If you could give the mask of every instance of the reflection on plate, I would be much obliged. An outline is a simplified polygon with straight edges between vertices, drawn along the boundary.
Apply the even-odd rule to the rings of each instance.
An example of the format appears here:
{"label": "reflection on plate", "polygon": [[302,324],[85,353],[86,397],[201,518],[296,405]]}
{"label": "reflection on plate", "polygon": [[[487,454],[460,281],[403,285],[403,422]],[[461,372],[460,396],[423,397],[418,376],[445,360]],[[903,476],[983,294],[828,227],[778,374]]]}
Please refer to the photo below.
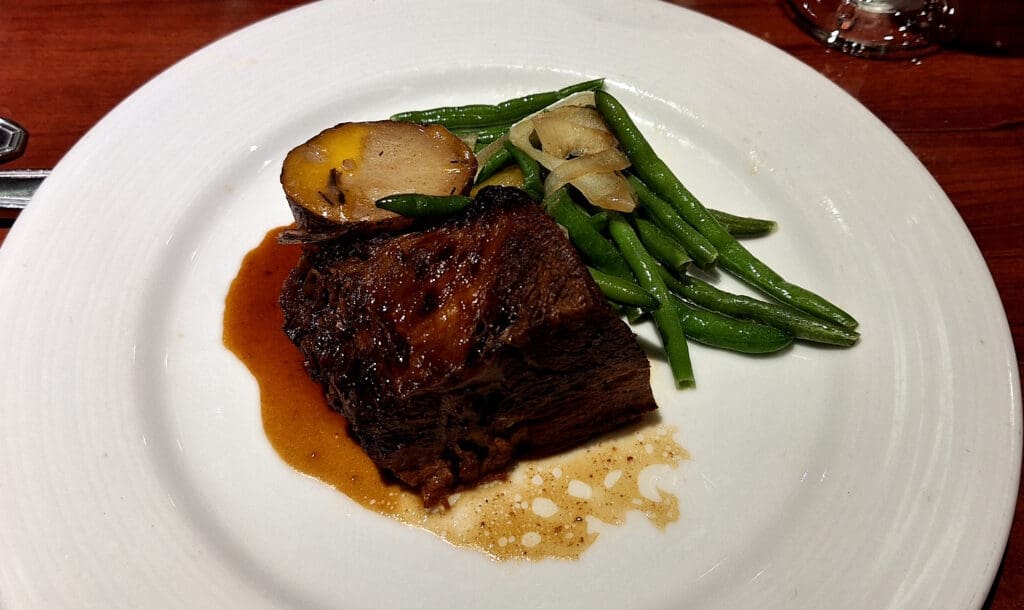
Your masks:
{"label": "reflection on plate", "polygon": [[[909,152],[870,114],[820,76],[757,40],[685,10],[655,2],[533,2],[489,5],[484,19],[477,4],[464,0],[438,8],[318,3],[253,26],[189,58],[133,95],[97,126],[61,163],[5,242],[0,261],[0,293],[6,348],[0,355],[0,413],[5,425],[0,482],[0,599],[6,607],[449,607],[818,608],[823,607],[962,608],[980,605],[999,561],[1014,503],[1020,459],[1019,384],[1005,317],[977,249],[943,193]],[[753,245],[763,257],[857,313],[866,334],[854,351],[797,346],[786,358],[766,358],[749,367],[734,356],[694,347],[699,389],[674,392],[663,364],[655,361],[652,382],[665,420],[692,457],[678,469],[679,521],[663,532],[639,517],[610,532],[579,561],[500,564],[366,511],[319,483],[297,474],[278,459],[261,430],[255,383],[220,342],[223,298],[240,261],[269,228],[289,221],[276,179],[289,147],[334,122],[380,118],[395,111],[463,100],[497,100],[598,75],[629,106],[657,148],[709,205],[779,220],[780,232]]]}

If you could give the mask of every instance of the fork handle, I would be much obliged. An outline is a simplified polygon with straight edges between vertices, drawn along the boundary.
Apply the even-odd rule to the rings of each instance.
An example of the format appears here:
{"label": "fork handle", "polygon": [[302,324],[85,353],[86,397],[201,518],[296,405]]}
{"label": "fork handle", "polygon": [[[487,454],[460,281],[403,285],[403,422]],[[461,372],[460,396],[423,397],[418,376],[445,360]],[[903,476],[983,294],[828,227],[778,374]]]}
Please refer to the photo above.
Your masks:
{"label": "fork handle", "polygon": [[25,169],[21,170],[0,170],[0,209],[20,210],[25,208],[38,188],[50,173],[49,169]]}

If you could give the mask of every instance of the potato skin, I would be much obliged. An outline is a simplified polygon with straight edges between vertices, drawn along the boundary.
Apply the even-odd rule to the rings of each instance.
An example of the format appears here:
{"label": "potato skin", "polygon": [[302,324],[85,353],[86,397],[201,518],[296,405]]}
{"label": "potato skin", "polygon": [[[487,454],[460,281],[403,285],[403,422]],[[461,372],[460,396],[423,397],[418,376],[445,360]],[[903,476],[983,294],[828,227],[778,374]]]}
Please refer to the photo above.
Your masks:
{"label": "potato skin", "polygon": [[468,194],[476,172],[476,157],[467,145],[442,126],[386,121],[340,124],[325,130],[288,152],[282,168],[281,182],[297,226],[288,232],[287,241],[314,241],[355,231],[361,232],[392,231],[407,227],[411,220],[376,207],[375,201],[390,194],[419,193],[431,195]]}

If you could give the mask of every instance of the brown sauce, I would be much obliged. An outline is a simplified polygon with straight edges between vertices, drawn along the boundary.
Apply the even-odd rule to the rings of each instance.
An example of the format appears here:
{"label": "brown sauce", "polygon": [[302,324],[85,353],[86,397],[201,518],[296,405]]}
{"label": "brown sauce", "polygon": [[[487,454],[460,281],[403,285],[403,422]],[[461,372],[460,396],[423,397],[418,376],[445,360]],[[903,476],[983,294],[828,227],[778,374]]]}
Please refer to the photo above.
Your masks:
{"label": "brown sauce", "polygon": [[621,525],[630,511],[637,511],[661,529],[679,518],[678,498],[657,488],[658,477],[672,471],[687,454],[674,440],[672,427],[653,423],[637,426],[579,449],[546,459],[521,462],[504,480],[491,482],[449,497],[450,508],[425,510],[417,494],[385,478],[349,434],[346,419],[328,408],[320,387],[306,375],[301,354],[282,332],[283,317],[277,301],[280,289],[299,256],[300,247],[277,244],[276,237],[281,229],[274,229],[246,256],[228,294],[225,305],[223,342],[249,369],[259,384],[264,431],[275,450],[292,468],[331,485],[367,509],[432,532],[455,546],[477,549],[497,559],[577,559],[597,538],[602,525]]}

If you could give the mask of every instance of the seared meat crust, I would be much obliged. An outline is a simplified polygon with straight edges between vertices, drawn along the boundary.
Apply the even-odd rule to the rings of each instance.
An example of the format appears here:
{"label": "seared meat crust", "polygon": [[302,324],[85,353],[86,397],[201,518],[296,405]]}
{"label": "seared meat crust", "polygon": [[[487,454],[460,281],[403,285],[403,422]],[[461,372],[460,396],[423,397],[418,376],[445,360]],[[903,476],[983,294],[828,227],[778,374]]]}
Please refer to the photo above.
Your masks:
{"label": "seared meat crust", "polygon": [[336,239],[308,245],[281,293],[286,333],[305,355],[308,372],[323,385],[331,407],[345,415],[364,450],[380,466],[419,491],[427,505],[442,501],[450,492],[504,472],[518,456],[547,454],[570,448],[625,424],[656,408],[649,384],[649,364],[632,333],[609,306],[559,226],[518,189],[491,187],[482,190],[472,205],[456,217],[414,226],[405,233]]}

